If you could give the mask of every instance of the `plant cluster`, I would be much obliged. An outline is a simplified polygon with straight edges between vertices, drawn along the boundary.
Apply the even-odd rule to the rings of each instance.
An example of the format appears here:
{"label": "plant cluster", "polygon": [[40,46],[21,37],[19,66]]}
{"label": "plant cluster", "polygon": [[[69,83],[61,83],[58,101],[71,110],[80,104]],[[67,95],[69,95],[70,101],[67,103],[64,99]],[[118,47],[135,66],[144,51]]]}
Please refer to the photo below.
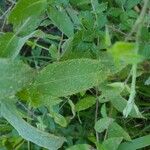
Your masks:
{"label": "plant cluster", "polygon": [[150,59],[150,0],[1,0],[0,3],[0,150],[42,150],[46,149],[53,150],[61,149],[72,150],[149,150],[150,142]]}

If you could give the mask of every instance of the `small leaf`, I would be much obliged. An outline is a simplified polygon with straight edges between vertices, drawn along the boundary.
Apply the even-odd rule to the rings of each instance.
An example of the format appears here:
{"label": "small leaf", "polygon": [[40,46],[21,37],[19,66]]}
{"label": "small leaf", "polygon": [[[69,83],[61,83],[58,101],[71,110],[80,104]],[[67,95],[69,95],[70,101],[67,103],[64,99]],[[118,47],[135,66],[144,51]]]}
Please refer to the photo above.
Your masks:
{"label": "small leaf", "polygon": [[110,36],[108,27],[106,25],[105,38],[105,44],[106,48],[110,46],[111,46],[111,37]]}
{"label": "small leaf", "polygon": [[105,150],[118,150],[118,148],[123,138],[121,137],[118,137],[114,138],[110,138],[104,141],[103,144],[102,144]]}
{"label": "small leaf", "polygon": [[96,102],[96,98],[92,96],[88,96],[78,101],[75,106],[75,109],[77,112],[85,110],[93,106]]}
{"label": "small leaf", "polygon": [[51,110],[49,115],[53,118],[54,118],[54,121],[58,124],[63,127],[66,127],[67,125],[67,121],[66,120],[62,115],[57,113],[53,111],[52,112]]}
{"label": "small leaf", "polygon": [[107,116],[106,104],[103,104],[101,108],[101,114],[103,118],[107,117],[108,115]]}
{"label": "small leaf", "polygon": [[108,132],[108,136],[109,138],[116,137],[123,137],[125,140],[130,141],[131,141],[131,139],[129,135],[120,125],[115,122],[113,122],[109,127]]}
{"label": "small leaf", "polygon": [[68,102],[71,108],[71,109],[73,116],[70,118],[73,119],[74,118],[76,114],[75,110],[75,106],[73,102],[69,99]]}
{"label": "small leaf", "polygon": [[62,7],[61,10],[59,10],[56,8],[52,6],[49,6],[48,9],[48,15],[49,17],[52,21],[54,25],[58,27],[61,31],[69,37],[74,35],[74,28],[73,24],[70,19],[66,12]]}
{"label": "small leaf", "polygon": [[113,123],[114,119],[108,117],[104,117],[106,118],[103,118],[97,121],[94,128],[97,132],[101,133],[102,132],[106,129],[108,129],[109,126]]}
{"label": "small leaf", "polygon": [[109,51],[112,55],[116,61],[120,61],[124,62],[128,64],[132,64],[140,62],[142,60],[141,56],[137,54],[137,50],[138,50],[137,44],[133,43],[125,42],[116,42],[109,50]]}

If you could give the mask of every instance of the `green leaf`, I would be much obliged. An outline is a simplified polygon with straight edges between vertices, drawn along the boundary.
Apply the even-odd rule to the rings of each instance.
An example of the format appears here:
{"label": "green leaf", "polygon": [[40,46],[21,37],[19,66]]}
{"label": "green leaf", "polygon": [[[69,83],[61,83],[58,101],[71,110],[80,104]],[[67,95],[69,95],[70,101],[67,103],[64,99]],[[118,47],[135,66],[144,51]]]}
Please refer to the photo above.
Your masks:
{"label": "green leaf", "polygon": [[20,51],[23,46],[28,39],[32,37],[35,33],[35,32],[32,33],[27,36],[23,37],[24,38],[18,37],[16,34],[12,33],[8,33],[10,32],[6,33],[0,37],[0,57],[8,57],[8,58],[10,57],[14,59],[15,58],[16,58]]}
{"label": "green leaf", "polygon": [[145,147],[150,146],[150,134],[133,140],[130,142],[125,142],[120,145],[118,149],[119,150],[134,150],[141,149]]}
{"label": "green leaf", "polygon": [[54,118],[54,121],[58,124],[63,127],[66,127],[67,125],[67,121],[66,120],[62,115],[57,113],[53,111],[52,112],[51,110],[49,115],[53,118]]}
{"label": "green leaf", "polygon": [[49,149],[56,150],[61,147],[65,140],[65,138],[63,137],[58,137],[52,134],[47,133],[40,130],[32,126],[22,119],[17,111],[14,106],[7,101],[5,102],[1,102],[1,112],[3,117],[16,129],[20,136],[22,136],[25,140],[30,141],[42,147]]}
{"label": "green leaf", "polygon": [[113,123],[114,119],[108,117],[104,117],[106,118],[103,118],[97,121],[94,127],[95,130],[100,133],[104,131],[106,128],[107,130],[109,126]]}
{"label": "green leaf", "polygon": [[103,146],[105,150],[118,150],[118,146],[119,146],[123,138],[121,137],[117,137],[115,138],[110,138],[104,141],[102,145]]}
{"label": "green leaf", "polygon": [[74,28],[73,24],[70,19],[65,10],[62,8],[59,10],[56,8],[52,6],[49,6],[48,9],[48,15],[49,17],[52,21],[54,25],[58,27],[59,30],[63,32],[63,33],[69,37],[74,35]]}
{"label": "green leaf", "polygon": [[116,137],[123,137],[125,140],[130,141],[131,141],[131,139],[129,135],[120,125],[115,122],[113,122],[109,127],[108,132],[108,136],[109,138]]}
{"label": "green leaf", "polygon": [[[124,112],[123,111],[127,104],[127,100],[121,96],[120,92],[121,92],[116,85],[114,86],[113,84],[111,85],[110,83],[109,86],[102,84],[100,85],[100,89],[102,92],[102,96],[100,97],[103,97],[99,100],[101,103],[101,100],[110,101],[115,108],[120,112]],[[135,105],[136,107],[133,107],[129,115],[136,118],[143,118],[142,114],[139,112],[138,111],[138,115],[135,109],[137,106]],[[113,87],[111,87],[112,85],[113,85]]]}
{"label": "green leaf", "polygon": [[68,102],[69,106],[70,104],[71,110],[71,111],[73,115],[71,118],[72,120],[74,118],[76,114],[75,110],[75,106],[73,102],[69,99]]}
{"label": "green leaf", "polygon": [[38,74],[35,79],[35,83],[33,84],[31,88],[34,88],[38,93],[38,91],[44,94],[50,95],[52,97],[61,97],[71,95],[79,92],[84,91],[92,87],[97,85],[107,78],[107,73],[103,70],[103,66],[98,60],[86,59],[76,59],[72,60],[67,61],[50,64],[42,70]]}
{"label": "green leaf", "polygon": [[91,146],[87,144],[77,144],[79,145],[75,145],[71,147],[66,149],[67,150],[91,150]]}
{"label": "green leaf", "polygon": [[1,74],[0,83],[0,98],[12,96],[18,91],[22,89],[24,87],[28,85],[32,80],[33,74],[33,70],[28,66],[23,63],[24,62],[19,61],[15,61],[8,59],[0,59],[0,70]]}
{"label": "green leaf", "polygon": [[117,62],[118,61],[124,62],[128,64],[131,64],[140,62],[142,58],[141,59],[140,55],[136,54],[136,53],[138,49],[137,44],[133,43],[125,42],[116,42],[109,50],[109,51]]}
{"label": "green leaf", "polygon": [[75,109],[77,112],[85,110],[93,106],[96,102],[96,98],[92,96],[88,96],[78,101],[75,106]]}
{"label": "green leaf", "polygon": [[19,29],[22,24],[26,21],[28,20],[29,21],[27,25],[25,27],[31,30],[31,28],[35,27],[34,28],[34,29],[36,28],[38,19],[42,13],[43,12],[44,12],[47,6],[47,1],[45,0],[19,0],[16,5],[11,12],[8,19],[9,23],[12,23],[14,27],[15,30]]}
{"label": "green leaf", "polygon": [[[123,111],[127,104],[127,100],[120,95],[116,95],[116,96],[115,98],[115,94],[114,97],[111,97],[110,100],[112,104],[118,111],[123,112]],[[137,112],[135,108],[138,106],[134,105],[136,107],[133,107],[129,115],[136,118],[143,118],[142,114],[139,112],[137,114]]]}

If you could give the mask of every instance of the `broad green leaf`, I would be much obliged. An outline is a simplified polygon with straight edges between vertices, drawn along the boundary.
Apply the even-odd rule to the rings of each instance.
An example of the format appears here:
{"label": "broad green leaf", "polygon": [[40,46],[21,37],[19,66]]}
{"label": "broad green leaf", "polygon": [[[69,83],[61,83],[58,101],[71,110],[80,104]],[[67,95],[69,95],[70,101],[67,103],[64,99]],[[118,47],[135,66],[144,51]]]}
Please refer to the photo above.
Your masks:
{"label": "broad green leaf", "polygon": [[104,131],[106,128],[107,130],[109,126],[113,123],[114,119],[108,117],[104,117],[106,118],[103,118],[97,121],[94,127],[95,130],[100,133]]}
{"label": "broad green leaf", "polygon": [[119,150],[136,150],[141,149],[145,147],[150,146],[150,134],[133,140],[130,142],[125,142],[120,145],[118,149]]}
{"label": "broad green leaf", "polygon": [[7,101],[5,102],[1,102],[1,112],[3,117],[16,129],[19,134],[23,138],[28,141],[30,141],[42,147],[49,149],[56,150],[61,147],[65,140],[65,138],[63,137],[59,137],[52,134],[47,133],[40,130],[32,126],[22,119],[17,111],[14,106]]}
{"label": "broad green leaf", "polygon": [[15,61],[8,59],[0,59],[0,71],[1,75],[0,82],[0,98],[8,97],[13,95],[24,87],[28,85],[32,81],[33,75],[33,70],[28,66],[23,63],[24,62],[19,61]]}
{"label": "broad green leaf", "polygon": [[6,33],[0,37],[0,57],[6,57],[10,58],[9,57],[14,59],[15,58],[16,58],[20,51],[23,46],[27,40],[33,36],[35,32],[32,33],[27,36],[23,37],[24,38],[19,37],[13,33],[8,33],[10,32]]}
{"label": "broad green leaf", "polygon": [[45,10],[47,6],[47,1],[45,0],[19,0],[16,5],[11,12],[8,19],[9,23],[12,23],[14,27],[15,30],[19,29],[22,24],[28,20],[28,22],[26,26],[25,27],[31,30],[31,28],[34,28],[35,29],[39,23],[38,18],[39,20],[40,16]]}
{"label": "broad green leaf", "polygon": [[91,146],[87,144],[77,144],[79,145],[75,145],[71,147],[66,149],[67,150],[91,150]]}
{"label": "broad green leaf", "polygon": [[85,110],[93,106],[96,102],[96,98],[92,96],[88,96],[78,101],[75,106],[75,109],[77,112]]}
{"label": "broad green leaf", "polygon": [[142,57],[141,59],[140,55],[137,54],[137,50],[138,50],[137,44],[133,43],[125,42],[116,42],[109,50],[109,51],[117,62],[119,61],[129,64],[137,63],[141,61]]}
{"label": "broad green leaf", "polygon": [[62,8],[60,10],[55,7],[51,6],[49,6],[48,9],[48,15],[49,17],[52,21],[54,25],[58,27],[59,30],[63,32],[63,33],[69,37],[74,35],[74,28],[73,24],[70,19],[65,10]]}
{"label": "broad green leaf", "polygon": [[131,139],[129,135],[120,125],[115,122],[114,122],[109,126],[108,131],[108,136],[109,138],[116,137],[123,137],[125,140],[130,141],[131,141]]}
{"label": "broad green leaf", "polygon": [[52,97],[61,97],[71,95],[79,92],[84,91],[97,85],[103,81],[107,78],[107,74],[103,67],[103,66],[98,60],[86,59],[75,59],[73,60],[69,60],[67,61],[54,63],[47,66],[42,70],[38,74],[35,79],[35,83],[32,85],[31,89],[33,88],[38,92],[49,95]]}
{"label": "broad green leaf", "polygon": [[118,148],[120,144],[123,139],[122,137],[116,137],[114,138],[110,138],[104,141],[102,145],[103,146],[105,150],[118,150]]}

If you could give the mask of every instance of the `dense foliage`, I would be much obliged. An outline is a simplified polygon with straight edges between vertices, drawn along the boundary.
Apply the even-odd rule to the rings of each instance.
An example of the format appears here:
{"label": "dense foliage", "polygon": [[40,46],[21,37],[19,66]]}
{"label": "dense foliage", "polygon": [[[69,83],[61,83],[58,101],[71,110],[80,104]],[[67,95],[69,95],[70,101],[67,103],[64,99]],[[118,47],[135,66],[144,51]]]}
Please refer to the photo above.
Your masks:
{"label": "dense foliage", "polygon": [[150,54],[150,0],[0,0],[0,86],[0,150],[42,150],[46,149],[53,150],[61,149],[74,150],[139,150],[150,150]]}

